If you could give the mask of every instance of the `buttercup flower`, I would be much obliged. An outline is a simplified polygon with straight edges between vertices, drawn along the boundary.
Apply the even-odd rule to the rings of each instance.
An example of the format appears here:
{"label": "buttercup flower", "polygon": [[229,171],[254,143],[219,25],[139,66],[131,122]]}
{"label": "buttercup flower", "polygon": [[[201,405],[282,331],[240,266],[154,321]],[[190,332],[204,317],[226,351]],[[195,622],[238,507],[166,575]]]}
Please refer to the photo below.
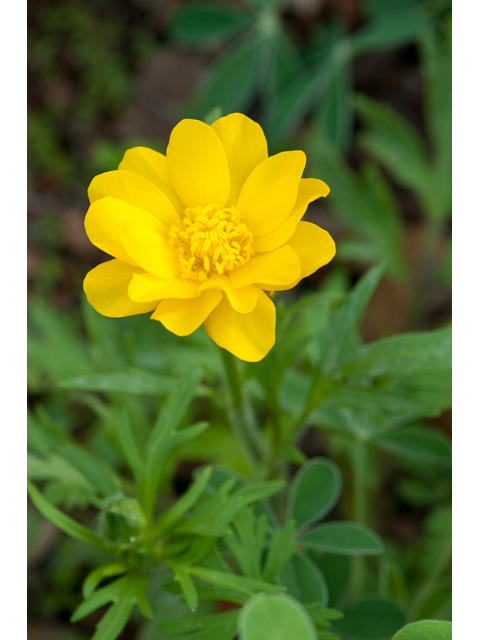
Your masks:
{"label": "buttercup flower", "polygon": [[85,219],[86,232],[92,243],[115,258],[89,271],[84,282],[84,290],[90,304],[101,314],[112,318],[152,312],[151,318],[160,322],[170,331],[181,336],[190,334],[203,324],[208,335],[220,346],[246,361],[258,361],[266,355],[275,342],[275,307],[269,293],[292,288],[302,279],[330,261],[335,253],[335,244],[328,233],[312,223],[301,221],[309,203],[329,193],[329,187],[321,180],[301,177],[307,160],[303,151],[288,151],[268,157],[267,144],[261,127],[246,116],[236,113],[219,119],[210,126],[196,120],[183,120],[173,129],[165,156],[148,148],[138,147],[127,151],[118,169],[95,177],[87,190],[91,204]]}

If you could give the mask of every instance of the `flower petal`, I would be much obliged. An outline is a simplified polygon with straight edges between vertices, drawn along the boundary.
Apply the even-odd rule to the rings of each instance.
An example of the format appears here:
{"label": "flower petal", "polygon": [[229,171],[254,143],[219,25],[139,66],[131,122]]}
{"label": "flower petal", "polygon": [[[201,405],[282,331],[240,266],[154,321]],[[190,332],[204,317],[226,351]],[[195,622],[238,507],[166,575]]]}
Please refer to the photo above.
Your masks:
{"label": "flower petal", "polygon": [[169,174],[166,156],[154,150],[144,147],[135,147],[126,151],[122,160],[119,166],[119,170],[125,170],[135,172],[154,185],[167,196],[180,216],[183,218],[184,206],[172,185]]}
{"label": "flower petal", "polygon": [[160,234],[164,233],[165,227],[158,219],[149,213],[131,205],[124,201],[111,197],[106,197],[91,204],[87,212],[84,223],[86,232],[91,242],[100,249],[117,258],[132,265],[137,264],[126,251],[121,241],[121,230],[126,221],[133,221],[141,223]]}
{"label": "flower petal", "polygon": [[121,240],[124,247],[129,256],[139,265],[148,272],[153,274],[161,278],[170,278],[176,276],[180,271],[178,258],[174,247],[160,235],[147,226],[136,222],[128,221],[123,225],[121,233]]}
{"label": "flower petal", "polygon": [[331,189],[322,181],[311,177],[306,179],[301,179],[296,201],[292,212],[283,224],[274,231],[266,235],[255,238],[252,245],[256,252],[264,252],[271,251],[286,243],[293,234],[299,222],[305,213],[309,204],[320,197],[326,197]]}
{"label": "flower petal", "polygon": [[214,130],[209,126],[200,121],[188,119],[183,119],[172,131],[167,149],[167,160],[169,173],[172,184],[186,207],[205,206],[211,204],[225,205],[230,191],[230,179],[227,158],[223,146]]}
{"label": "flower petal", "polygon": [[225,150],[229,168],[231,185],[227,204],[235,205],[243,185],[250,173],[262,162],[268,158],[267,142],[260,125],[241,113],[233,113],[217,120],[211,126],[220,139]]}
{"label": "flower petal", "polygon": [[200,291],[215,289],[220,289],[225,292],[230,303],[235,310],[241,313],[249,313],[255,308],[260,290],[254,286],[248,286],[240,288],[234,288],[231,283],[228,275],[221,275],[217,273],[212,273],[207,281],[200,285]]}
{"label": "flower petal", "polygon": [[273,346],[275,341],[275,307],[272,301],[264,292],[260,292],[256,307],[252,312],[245,314],[239,313],[233,309],[225,295],[220,303],[212,312],[204,322],[204,327],[209,336],[221,347],[226,349],[239,358],[246,361],[253,362],[261,360]]}
{"label": "flower petal", "polygon": [[290,246],[297,254],[301,264],[301,278],[305,278],[332,260],[336,252],[335,243],[328,232],[316,225],[309,222],[301,222],[298,225],[296,230],[286,246]]}
{"label": "flower petal", "polygon": [[198,298],[188,299],[166,299],[161,302],[151,317],[151,319],[158,320],[170,331],[180,336],[185,336],[190,334],[200,326],[219,303],[222,297],[221,290],[210,290],[203,292]]}
{"label": "flower petal", "polygon": [[146,303],[138,303],[131,300],[127,294],[128,287],[133,275],[143,273],[140,268],[134,267],[119,260],[115,259],[99,265],[89,272],[84,279],[83,287],[88,301],[100,314],[110,317],[121,317],[151,312],[157,305],[159,300]]}
{"label": "flower petal", "polygon": [[270,157],[257,166],[245,181],[236,205],[242,215],[247,226],[254,237],[265,235],[277,229],[288,217],[291,213],[296,200],[302,173],[305,167],[306,157],[303,151],[290,151],[280,153]]}
{"label": "flower petal", "polygon": [[118,170],[104,173],[97,176],[92,180],[88,189],[88,195],[91,203],[108,196],[113,196],[152,214],[164,224],[167,231],[179,219],[179,215],[166,195],[150,182],[138,174],[132,171]]}
{"label": "flower petal", "polygon": [[161,279],[150,273],[134,274],[128,289],[128,294],[133,301],[140,302],[145,302],[167,298],[192,298],[200,295],[199,287],[199,283],[189,279],[181,278],[175,278]]}
{"label": "flower petal", "polygon": [[296,279],[300,278],[301,270],[299,260],[294,250],[290,247],[284,246],[272,252],[260,255],[249,260],[244,266],[236,268],[230,272],[229,276],[232,286],[236,288],[244,287],[252,284],[263,283],[275,285],[276,284],[286,284]]}

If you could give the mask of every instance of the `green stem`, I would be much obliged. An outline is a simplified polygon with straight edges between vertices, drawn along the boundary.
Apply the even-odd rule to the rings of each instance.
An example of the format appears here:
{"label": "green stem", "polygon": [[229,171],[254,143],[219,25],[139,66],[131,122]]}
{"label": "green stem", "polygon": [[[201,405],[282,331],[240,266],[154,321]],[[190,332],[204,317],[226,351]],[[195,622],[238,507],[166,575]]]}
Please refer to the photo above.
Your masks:
{"label": "green stem", "polygon": [[[367,461],[367,444],[362,440],[356,439],[353,444],[353,458],[352,462],[353,480],[353,513],[354,521],[366,526],[368,520],[367,507],[367,483],[366,479]],[[364,585],[365,573],[365,559],[362,557],[355,557],[353,564],[353,593],[358,598],[362,593]]]}
{"label": "green stem", "polygon": [[241,445],[253,469],[256,469],[263,461],[265,457],[265,444],[259,431],[255,423],[255,419],[252,411],[247,402],[242,386],[242,381],[238,371],[236,359],[231,353],[220,347],[220,350],[230,393],[228,414],[233,432]]}
{"label": "green stem", "polygon": [[449,541],[444,547],[441,553],[439,554],[435,563],[417,590],[412,599],[411,612],[414,617],[417,612],[422,602],[429,591],[433,582],[440,577],[443,572],[448,566],[451,561],[452,553],[452,548],[451,541]]}

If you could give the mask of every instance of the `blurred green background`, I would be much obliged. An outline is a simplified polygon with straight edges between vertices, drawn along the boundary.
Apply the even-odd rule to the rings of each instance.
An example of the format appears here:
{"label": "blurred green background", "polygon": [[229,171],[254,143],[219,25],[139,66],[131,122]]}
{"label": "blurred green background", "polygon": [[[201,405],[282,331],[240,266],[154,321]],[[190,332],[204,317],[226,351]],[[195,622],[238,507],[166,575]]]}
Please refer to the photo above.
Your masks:
{"label": "blurred green background", "polygon": [[[232,0],[205,2],[170,0],[33,0],[29,3],[28,244],[29,350],[29,407],[44,406],[49,416],[67,421],[69,431],[81,434],[89,415],[84,406],[51,390],[57,381],[85,371],[82,281],[87,271],[107,257],[87,240],[82,221],[88,207],[87,186],[96,174],[116,168],[126,149],[140,144],[164,152],[171,129],[183,116],[209,120],[240,110],[259,122],[266,132],[270,154],[289,149],[304,149],[308,159],[305,176],[322,178],[331,188],[330,196],[310,205],[306,218],[331,232],[339,251],[333,262],[284,295],[288,302],[335,281],[339,289],[348,290],[371,265],[382,263],[386,269],[361,325],[365,341],[400,332],[433,329],[448,323],[451,313],[451,3],[443,0]],[[58,545],[58,532],[33,511],[29,513],[30,617],[29,638],[70,639],[90,637],[67,624],[86,570],[96,560],[82,555],[82,547],[66,539]],[[383,528],[398,544],[414,544],[430,505],[446,488],[422,477],[404,483],[385,512],[389,517]],[[451,416],[446,412],[430,423],[450,436]],[[153,328],[145,338],[139,362],[148,368]],[[176,472],[179,489],[188,481],[189,469]],[[112,342],[111,371],[120,358]],[[106,444],[99,440],[94,446],[112,456]],[[422,485],[437,496],[421,494]],[[384,482],[395,484],[395,473]],[[127,630],[121,638],[134,637]]]}

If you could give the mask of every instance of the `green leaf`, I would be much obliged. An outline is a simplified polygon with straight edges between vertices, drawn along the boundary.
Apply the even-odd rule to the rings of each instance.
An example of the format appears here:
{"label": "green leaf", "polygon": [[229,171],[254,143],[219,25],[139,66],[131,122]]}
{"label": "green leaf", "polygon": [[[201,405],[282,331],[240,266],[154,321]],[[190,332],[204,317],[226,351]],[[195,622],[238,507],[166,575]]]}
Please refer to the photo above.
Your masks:
{"label": "green leaf", "polygon": [[357,375],[376,376],[410,376],[431,373],[435,375],[440,371],[451,371],[452,336],[451,326],[433,331],[396,335],[378,340],[360,348],[357,355],[345,366],[344,372],[348,374],[353,373]]}
{"label": "green leaf", "polygon": [[141,371],[133,371],[128,373],[112,373],[90,374],[64,380],[58,383],[60,387],[79,390],[101,392],[116,392],[124,394],[144,395],[157,397],[171,392],[178,385],[178,380],[169,376],[165,376],[155,375]]}
{"label": "green leaf", "polygon": [[299,601],[304,604],[315,602],[321,602],[323,606],[327,606],[329,598],[328,589],[325,579],[318,568],[309,557],[299,551],[292,556],[282,569],[279,575],[279,581],[281,585],[287,588],[288,593]]}
{"label": "green leaf", "polygon": [[293,554],[296,548],[296,544],[294,540],[295,526],[295,522],[291,519],[282,529],[274,529],[270,542],[263,571],[263,579],[267,582],[272,582],[283,566]]}
{"label": "green leaf", "polygon": [[285,482],[282,480],[274,480],[272,481],[260,482],[238,489],[232,496],[237,499],[242,503],[248,505],[270,497],[285,487]]}
{"label": "green leaf", "polygon": [[233,529],[232,534],[225,539],[225,543],[235,557],[243,574],[248,577],[260,580],[261,576],[261,559],[264,546],[267,523],[267,515],[264,514],[255,522],[253,511],[247,508],[243,508],[237,514],[233,520]]}
{"label": "green leaf", "polygon": [[337,465],[328,459],[316,458],[311,458],[299,470],[289,490],[287,510],[287,518],[294,518],[297,529],[321,519],[335,506],[340,494],[342,483],[341,473]]}
{"label": "green leaf", "polygon": [[118,491],[118,482],[112,470],[101,460],[99,460],[87,451],[75,444],[68,444],[58,449],[58,454],[68,461],[73,467],[77,469],[89,483],[97,489],[105,498],[110,496]]}
{"label": "green leaf", "polygon": [[354,286],[343,304],[336,310],[328,327],[321,337],[321,367],[325,377],[334,372],[348,356],[356,352],[357,338],[356,328],[364,311],[374,292],[382,274],[382,268],[378,266],[369,270]]}
{"label": "green leaf", "polygon": [[170,565],[174,572],[174,579],[179,582],[187,603],[191,610],[192,611],[196,611],[198,604],[198,595],[195,586],[187,568],[172,563]]}
{"label": "green leaf", "polygon": [[214,107],[220,107],[224,115],[239,111],[243,111],[247,109],[254,96],[255,92],[258,53],[256,39],[248,38],[240,44],[236,43],[215,60],[208,70],[198,98],[192,107],[193,112],[201,116]]}
{"label": "green leaf", "polygon": [[411,460],[415,460],[419,462],[434,464],[451,465],[452,450],[451,444],[445,435],[439,431],[430,428],[419,426],[410,426],[379,433],[373,438],[373,442],[386,451],[392,454]]}
{"label": "green leaf", "polygon": [[179,522],[183,515],[195,505],[206,488],[212,472],[212,467],[208,466],[203,469],[188,489],[176,503],[176,504],[157,520],[152,529],[152,537],[156,538],[161,536]]}
{"label": "green leaf", "polygon": [[[356,55],[398,47],[413,41],[430,26],[432,19],[419,8],[405,9],[405,0],[398,0],[399,7],[405,10],[393,11],[379,16],[367,22],[366,26],[356,31],[351,38],[352,48]],[[381,0],[381,7],[385,7],[385,1]]]}
{"label": "green leaf", "polygon": [[142,468],[142,461],[138,447],[133,433],[129,415],[126,411],[122,411],[118,416],[116,423],[118,436],[125,458],[132,470],[137,483],[141,482]]}
{"label": "green leaf", "polygon": [[331,554],[326,554],[309,548],[308,555],[317,566],[324,577],[328,588],[330,606],[338,606],[337,603],[341,602],[350,586],[351,582],[351,578],[352,560],[350,556]]}
{"label": "green leaf", "polygon": [[220,42],[232,37],[249,26],[251,21],[248,15],[234,7],[224,5],[205,3],[196,3],[180,7],[175,14],[170,24],[170,34],[173,39],[187,45],[203,45],[213,42]]}
{"label": "green leaf", "polygon": [[193,535],[211,537],[222,537],[228,534],[228,529],[225,525],[211,521],[211,520],[193,517],[189,517],[175,526],[173,530],[174,535]]}
{"label": "green leaf", "polygon": [[362,146],[386,167],[393,177],[403,185],[417,191],[423,191],[425,182],[429,179],[428,166],[423,143],[417,130],[404,119],[395,113],[391,108],[377,102],[363,95],[358,94],[355,99],[355,105],[358,113],[363,122],[367,125],[367,129],[361,134],[359,139]]}
{"label": "green leaf", "polygon": [[259,594],[248,601],[240,613],[238,625],[240,640],[265,640],[270,637],[279,640],[316,640],[315,628],[311,619],[304,608],[293,598],[284,594],[275,595]]}
{"label": "green leaf", "polygon": [[164,621],[157,627],[161,632],[176,636],[182,640],[234,640],[237,632],[237,621],[239,613],[239,609],[231,611],[207,615],[185,616],[181,619]]}
{"label": "green leaf", "polygon": [[146,591],[148,575],[129,574],[95,591],[76,609],[71,618],[72,623],[80,620],[99,608],[107,604],[112,603],[108,610],[96,626],[97,630],[92,639],[99,640],[115,640],[126,625],[136,603],[139,607],[141,612],[145,617],[152,618],[153,613],[146,597]]}
{"label": "green leaf", "polygon": [[82,588],[82,594],[85,600],[89,598],[104,578],[117,576],[128,571],[128,566],[122,563],[115,562],[103,565],[90,572],[86,579],[84,580]]}
{"label": "green leaf", "polygon": [[65,514],[49,503],[30,481],[27,481],[27,485],[28,493],[32,501],[41,514],[49,520],[65,533],[75,539],[86,543],[102,551],[106,550],[104,542],[99,536],[89,529],[80,524]]}
{"label": "green leaf", "polygon": [[317,99],[325,92],[330,80],[331,70],[325,65],[316,71],[309,69],[297,74],[287,85],[283,87],[269,104],[266,116],[265,131],[269,141],[278,143],[293,132]]}
{"label": "green leaf", "polygon": [[349,555],[374,555],[383,553],[384,549],[383,543],[376,533],[370,529],[360,524],[351,522],[329,522],[329,523],[321,525],[301,535],[297,538],[300,545],[306,548],[331,553]]}
{"label": "green leaf", "polygon": [[349,149],[353,128],[353,99],[349,43],[346,38],[334,48],[331,58],[331,62],[333,69],[333,78],[321,104],[320,117],[322,135],[333,143],[344,152]]}
{"label": "green leaf", "polygon": [[135,604],[133,601],[122,601],[114,602],[96,625],[96,631],[92,637],[92,640],[113,640],[117,638],[128,623]]}
{"label": "green leaf", "polygon": [[360,173],[353,171],[337,148],[326,140],[312,148],[312,156],[315,160],[316,171],[327,183],[331,189],[328,200],[330,206],[334,206],[336,212],[349,231],[354,232],[355,236],[353,240],[363,245],[364,261],[370,254],[375,263],[383,264],[388,270],[389,274],[396,278],[403,277],[406,267],[403,251],[403,230],[400,210],[389,184],[377,169],[369,161],[362,164]]}
{"label": "green leaf", "polygon": [[452,640],[452,623],[447,621],[426,620],[412,623],[406,626],[393,636],[392,640]]}
{"label": "green leaf", "polygon": [[147,519],[150,520],[153,513],[156,494],[160,480],[163,461],[170,449],[181,441],[181,432],[176,431],[188,409],[202,375],[201,370],[193,370],[186,373],[177,384],[175,389],[169,397],[161,412],[158,420],[147,441],[145,451],[145,460],[142,479],[139,489],[139,494]]}
{"label": "green leaf", "polygon": [[200,567],[189,567],[189,572],[193,575],[207,582],[219,587],[236,590],[248,595],[252,595],[263,592],[272,593],[276,593],[284,589],[276,585],[269,584],[265,582],[233,574],[229,574]]}
{"label": "green leaf", "polygon": [[332,624],[332,631],[340,632],[350,639],[361,640],[390,640],[393,634],[405,624],[405,615],[403,610],[394,602],[377,597],[370,597],[357,601],[344,609],[344,618]]}
{"label": "green leaf", "polygon": [[415,609],[415,613],[414,617],[418,620],[448,619],[452,617],[452,578],[448,576],[438,580],[431,584],[429,589],[426,591]]}

